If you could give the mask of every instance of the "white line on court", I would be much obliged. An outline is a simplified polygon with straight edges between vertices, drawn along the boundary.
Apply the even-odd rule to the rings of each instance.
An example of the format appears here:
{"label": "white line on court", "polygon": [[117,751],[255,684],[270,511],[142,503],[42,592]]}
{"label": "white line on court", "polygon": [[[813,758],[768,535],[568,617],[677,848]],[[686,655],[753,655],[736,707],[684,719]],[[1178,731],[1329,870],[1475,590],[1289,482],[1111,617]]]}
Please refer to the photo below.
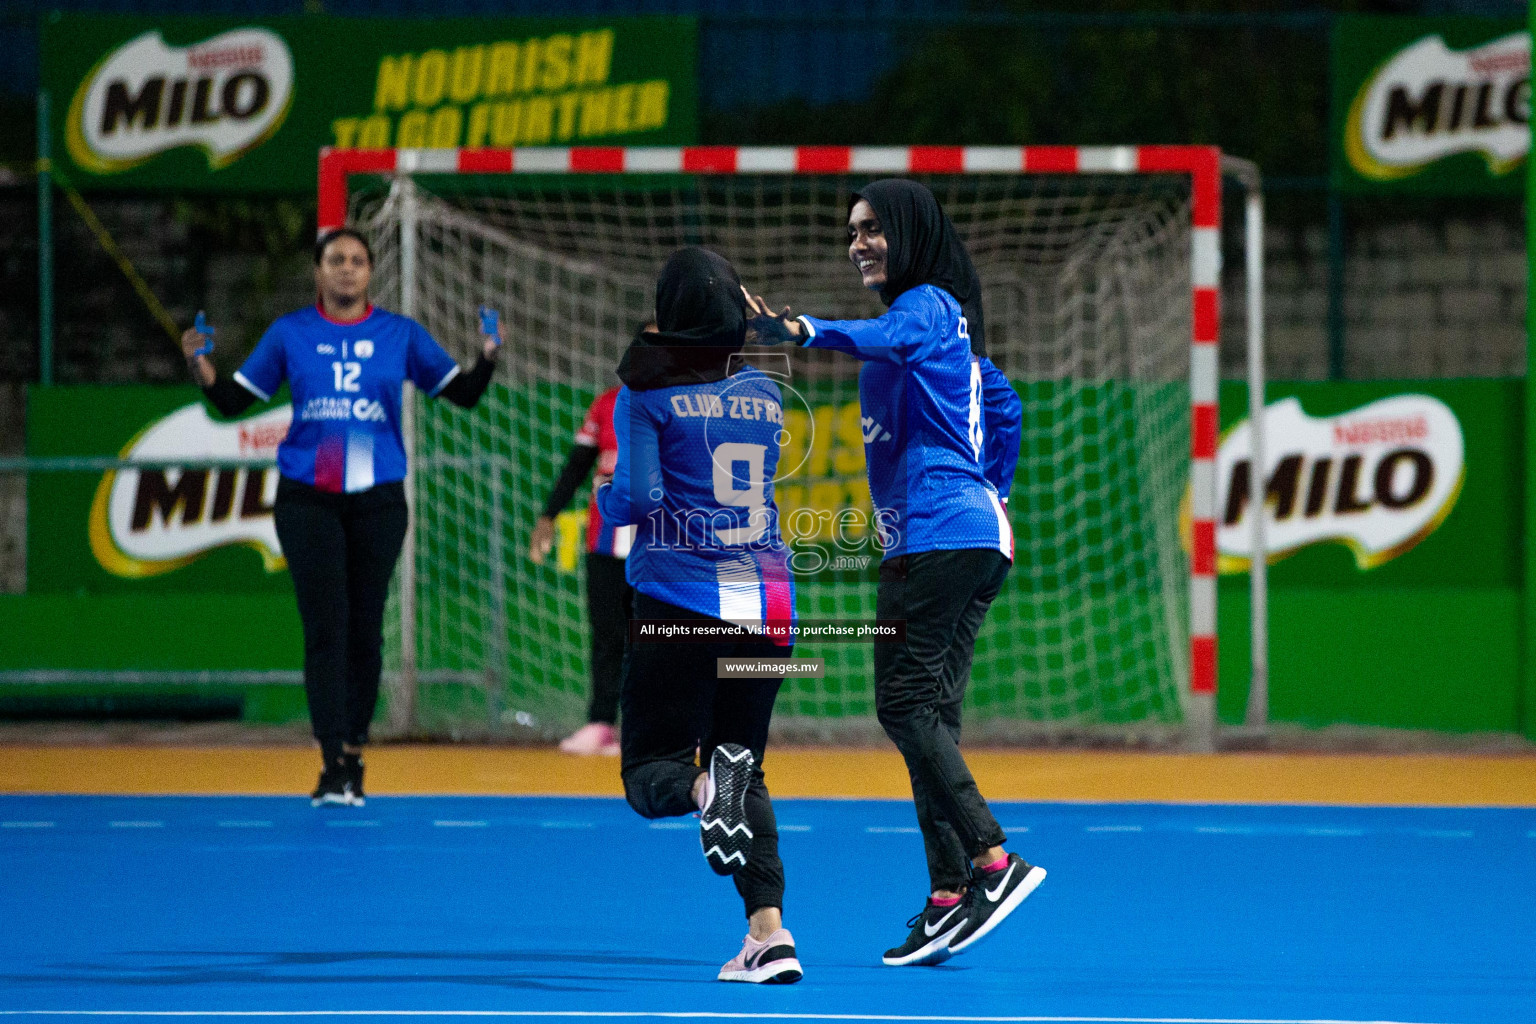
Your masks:
{"label": "white line on court", "polygon": [[273,822],[266,820],[227,820],[218,822],[218,826],[224,828],[268,828],[273,826]]}
{"label": "white line on court", "polygon": [[808,825],[789,825],[781,824],[777,826],[779,831],[784,832],[808,832],[812,830],[812,827]]}
{"label": "white line on court", "polygon": [[380,825],[381,821],[364,819],[362,820],[330,820],[325,823],[328,827],[335,827],[339,828],[352,827],[375,827]]}
{"label": "white line on court", "polygon": [[488,822],[483,820],[434,820],[433,826],[443,828],[475,828],[488,827]]}
{"label": "white line on court", "polygon": [[659,830],[673,830],[698,829],[698,825],[686,822],[662,821],[654,821],[649,824],[649,828]]}
{"label": "white line on court", "polygon": [[596,827],[594,823],[589,822],[549,820],[540,823],[540,827],[548,829],[591,829]]}
{"label": "white line on court", "polygon": [[1432,1022],[1345,1019],[1080,1016],[982,1016],[778,1013],[630,1011],[444,1010],[375,1010],[217,1011],[0,1010],[2,1015],[165,1017],[355,1017],[359,1016],[422,1017],[692,1019],[929,1022],[959,1022],[963,1024],[1436,1024]]}
{"label": "white line on court", "polygon": [[1352,828],[1309,827],[1303,830],[1304,834],[1311,836],[1346,837],[1360,837],[1366,835],[1365,830]]}
{"label": "white line on court", "polygon": [[913,834],[921,831],[916,827],[898,827],[870,826],[865,829],[865,833],[880,834]]}
{"label": "white line on court", "polygon": [[36,829],[51,828],[55,827],[55,822],[49,821],[5,821],[0,823],[0,828],[23,829]]}
{"label": "white line on court", "polygon": [[1124,833],[1133,832],[1143,832],[1143,826],[1139,825],[1101,825],[1097,826],[1087,826],[1084,831],[1093,832],[1120,832]]}
{"label": "white line on court", "polygon": [[1420,837],[1437,838],[1473,838],[1474,832],[1470,830],[1428,830],[1420,829],[1415,831]]}
{"label": "white line on court", "polygon": [[115,820],[108,823],[111,828],[160,828],[164,827],[164,821],[132,820]]}

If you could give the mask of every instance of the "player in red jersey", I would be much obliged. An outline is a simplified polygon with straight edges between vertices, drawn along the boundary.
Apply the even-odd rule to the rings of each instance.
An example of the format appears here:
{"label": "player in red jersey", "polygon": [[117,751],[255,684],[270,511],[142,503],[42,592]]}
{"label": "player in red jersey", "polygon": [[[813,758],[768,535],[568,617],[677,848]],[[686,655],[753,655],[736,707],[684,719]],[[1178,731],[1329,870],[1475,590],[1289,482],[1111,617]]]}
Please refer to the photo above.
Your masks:
{"label": "player in red jersey", "polygon": [[[560,742],[560,750],[578,755],[618,755],[620,751],[616,727],[624,647],[630,614],[631,589],[625,579],[625,561],[635,534],[634,526],[615,527],[604,522],[594,498],[589,499],[587,518],[586,592],[591,642],[590,660],[592,689],[587,723]],[[590,406],[532,534],[529,554],[536,564],[542,564],[553,545],[555,518],[569,503],[589,471],[594,472],[592,494],[611,477],[619,451],[613,425],[613,407],[620,388],[616,386],[601,393]],[[637,334],[655,330],[655,323],[648,322],[637,327]]]}

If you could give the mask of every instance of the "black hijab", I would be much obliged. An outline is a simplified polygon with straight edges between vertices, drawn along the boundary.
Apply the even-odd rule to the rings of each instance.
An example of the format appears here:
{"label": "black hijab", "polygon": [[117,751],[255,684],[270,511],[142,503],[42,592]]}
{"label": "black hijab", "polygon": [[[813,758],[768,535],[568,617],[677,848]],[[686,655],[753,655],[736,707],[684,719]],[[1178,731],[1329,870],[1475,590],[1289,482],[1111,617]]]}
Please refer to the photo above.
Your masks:
{"label": "black hijab", "polygon": [[986,356],[980,281],[964,245],[952,222],[929,189],[918,182],[902,179],[883,179],[870,183],[853,195],[853,203],[863,198],[871,205],[887,241],[887,279],[879,294],[888,307],[903,293],[922,284],[934,285],[956,298],[968,323],[972,355]]}
{"label": "black hijab", "polygon": [[717,381],[727,376],[728,357],[744,347],[747,330],[746,306],[739,277],[729,260],[703,247],[687,246],[669,257],[658,278],[655,301],[657,331],[640,333],[626,351],[618,367],[618,377],[634,391]]}

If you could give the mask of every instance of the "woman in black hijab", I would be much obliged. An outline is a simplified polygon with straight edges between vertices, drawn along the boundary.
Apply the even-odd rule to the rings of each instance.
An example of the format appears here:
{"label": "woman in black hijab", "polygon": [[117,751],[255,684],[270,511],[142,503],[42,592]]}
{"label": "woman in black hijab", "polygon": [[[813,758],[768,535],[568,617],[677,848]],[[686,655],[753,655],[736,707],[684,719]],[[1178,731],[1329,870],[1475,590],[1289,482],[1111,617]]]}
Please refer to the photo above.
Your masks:
{"label": "woman in black hijab", "polygon": [[890,311],[876,320],[833,321],[771,313],[763,299],[748,297],[759,337],[842,351],[862,360],[860,391],[867,469],[882,549],[875,617],[906,622],[905,640],[873,645],[878,720],[907,763],[929,868],[931,894],[904,943],[887,951],[882,962],[893,966],[941,963],[991,932],[1042,880],[1046,872],[1003,850],[1004,838],[959,750],[961,707],[979,629],[1012,564],[1012,534],[997,484],[987,476],[984,341],[980,283],[963,242],[931,192],[920,183],[892,179],[873,182],[856,193],[848,215],[849,255],[867,288],[878,291]]}
{"label": "woman in black hijab", "polygon": [[[617,371],[623,383],[613,415],[619,450],[612,481],[597,492],[599,511],[613,525],[637,525],[625,572],[634,593],[634,631],[621,686],[621,768],[627,800],[648,819],[698,812],[705,859],[717,874],[733,876],[751,927],[741,952],[720,970],[719,980],[778,983],[797,982],[802,975],[791,934],[781,925],[784,879],[774,814],[762,770],[771,712],[783,677],[719,679],[718,658],[750,659],[759,665],[792,656],[793,591],[772,494],[783,405],[776,383],[749,365],[732,374],[731,356],[742,348],[746,335],[745,300],[739,278],[728,260],[708,250],[690,246],[669,257],[656,286],[656,331],[642,333],[626,352]],[[686,638],[651,640],[668,628],[686,630]]]}

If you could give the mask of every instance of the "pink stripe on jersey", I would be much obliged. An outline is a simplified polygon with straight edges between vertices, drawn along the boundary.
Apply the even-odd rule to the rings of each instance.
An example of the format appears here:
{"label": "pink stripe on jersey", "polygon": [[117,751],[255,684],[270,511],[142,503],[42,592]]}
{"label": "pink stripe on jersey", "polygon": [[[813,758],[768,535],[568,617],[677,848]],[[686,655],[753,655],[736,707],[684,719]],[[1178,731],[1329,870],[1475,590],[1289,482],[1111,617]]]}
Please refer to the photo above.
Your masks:
{"label": "pink stripe on jersey", "polygon": [[317,447],[315,457],[314,485],[318,490],[330,493],[339,493],[343,492],[346,456],[344,437],[331,436],[323,439]]}
{"label": "pink stripe on jersey", "polygon": [[[784,579],[775,579],[770,576],[765,575],[764,583],[765,617],[766,622],[773,625],[782,624],[786,627],[793,621],[793,612],[790,583]],[[789,637],[782,633],[775,633],[774,644],[786,647],[790,642]]]}

